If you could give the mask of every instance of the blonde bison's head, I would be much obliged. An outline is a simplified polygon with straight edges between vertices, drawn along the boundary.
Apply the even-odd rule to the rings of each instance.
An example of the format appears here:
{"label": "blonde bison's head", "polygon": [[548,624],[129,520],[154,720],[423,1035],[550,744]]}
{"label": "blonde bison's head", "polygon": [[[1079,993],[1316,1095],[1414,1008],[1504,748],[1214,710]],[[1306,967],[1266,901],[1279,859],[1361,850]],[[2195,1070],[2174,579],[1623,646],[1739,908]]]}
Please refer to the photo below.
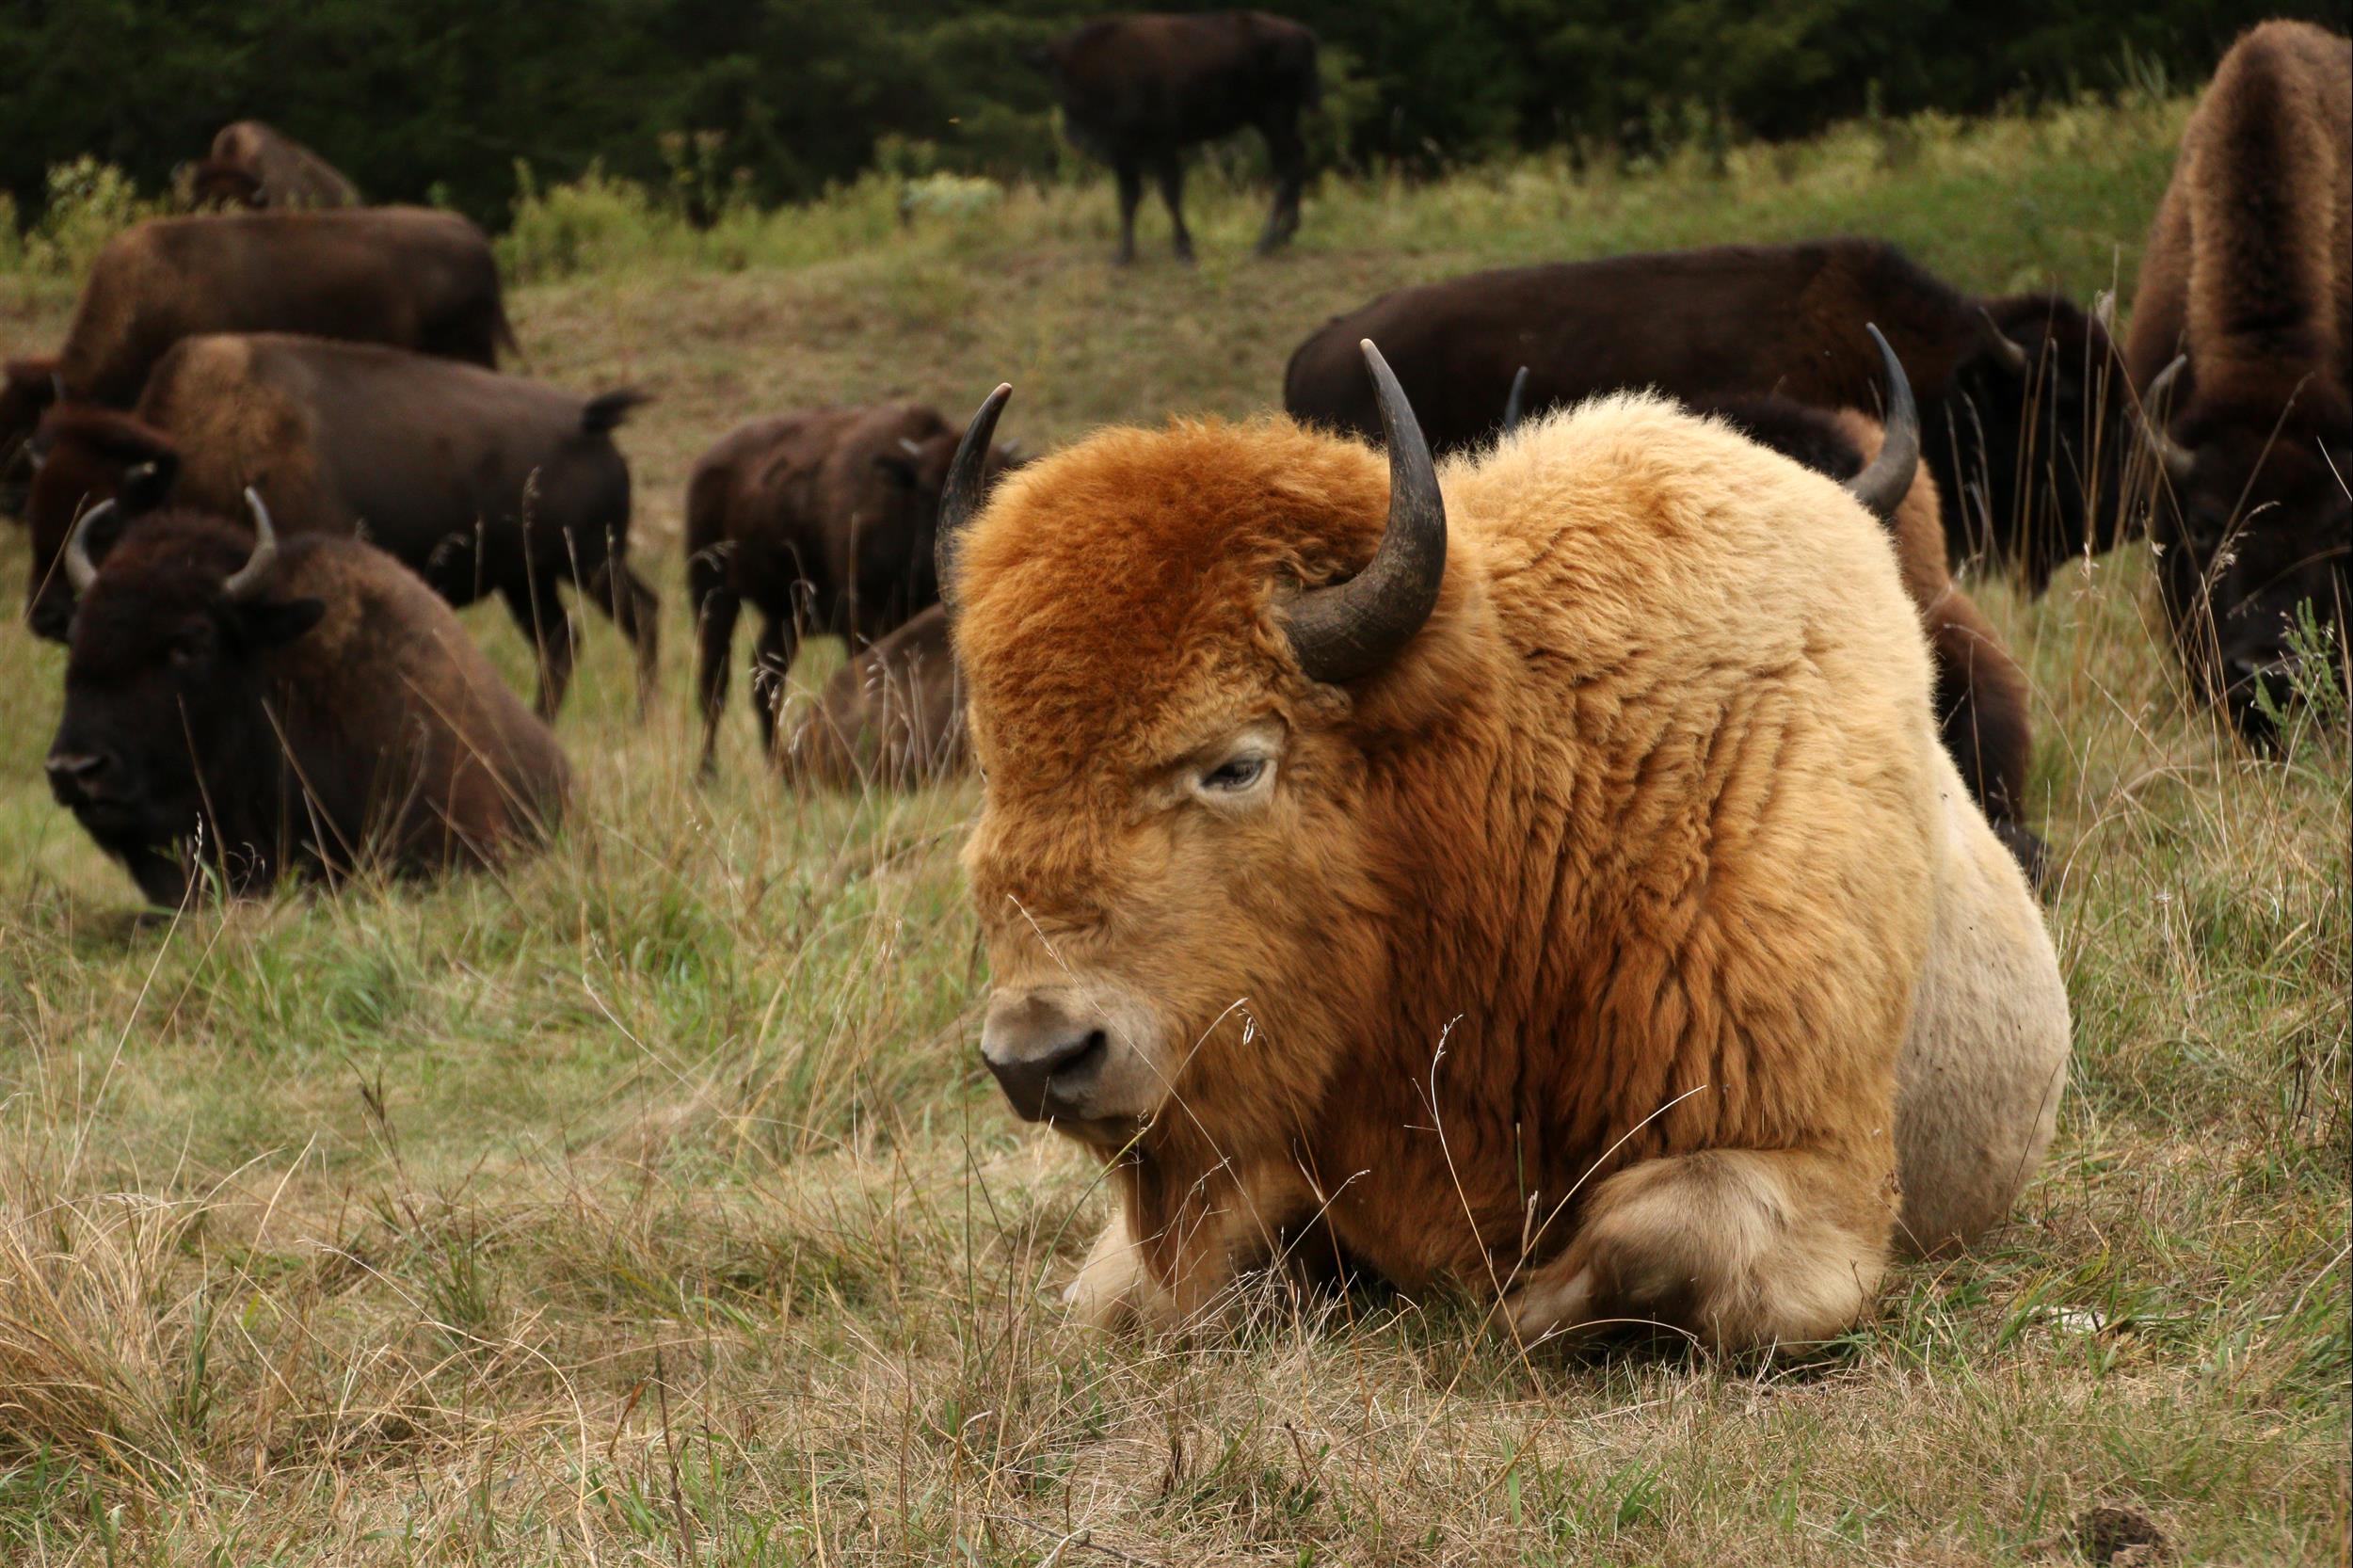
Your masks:
{"label": "blonde bison's head", "polygon": [[1389,464],[1364,447],[1276,421],[1108,431],[1006,479],[983,508],[977,462],[1010,388],[998,388],[968,431],[942,504],[939,571],[968,685],[972,741],[984,781],[984,808],[965,856],[995,972],[982,1051],[1016,1109],[1100,1146],[1118,1146],[1148,1123],[1214,1116],[1219,1141],[1291,1127],[1331,1081],[1351,1030],[1384,995],[1381,915],[1399,892],[1360,807],[1369,752],[1432,705],[1424,680],[1463,588],[1448,577],[1446,520],[1428,449],[1394,378],[1367,344],[1389,438]]}

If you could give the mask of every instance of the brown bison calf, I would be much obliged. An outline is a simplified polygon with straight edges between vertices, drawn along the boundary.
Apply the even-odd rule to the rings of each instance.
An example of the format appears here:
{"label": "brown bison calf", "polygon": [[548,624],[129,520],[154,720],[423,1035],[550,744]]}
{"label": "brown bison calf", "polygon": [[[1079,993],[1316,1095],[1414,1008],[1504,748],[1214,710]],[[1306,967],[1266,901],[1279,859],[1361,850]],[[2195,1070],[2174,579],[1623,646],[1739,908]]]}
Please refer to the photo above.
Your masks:
{"label": "brown bison calf", "polygon": [[1262,255],[1283,247],[1297,230],[1306,162],[1298,119],[1320,101],[1317,37],[1300,23],[1255,10],[1193,14],[1140,14],[1099,17],[1048,45],[1043,53],[1072,141],[1112,165],[1117,184],[1120,216],[1119,263],[1134,260],[1134,218],[1147,169],[1158,182],[1173,225],[1176,256],[1192,261],[1193,242],[1181,214],[1182,155],[1185,148],[1255,126],[1264,137],[1276,180],[1275,200],[1257,248]]}
{"label": "brown bison calf", "polygon": [[1645,386],[1689,402],[1772,393],[1821,408],[1869,407],[1880,367],[1864,329],[1876,321],[1910,372],[1923,416],[1925,458],[1948,506],[1954,554],[1987,552],[2017,562],[2037,590],[2066,559],[2110,544],[2120,454],[2132,440],[2122,401],[2105,394],[2113,348],[2100,321],[2060,297],[2037,293],[1983,300],[1960,292],[1880,240],[1836,238],[1785,246],[1737,246],[1491,271],[1400,290],[1324,325],[1299,345],[1286,369],[1285,408],[1296,418],[1375,440],[1378,415],[1354,354],[1359,339],[1380,342],[1439,450],[1465,447],[1491,436],[1517,367],[1529,367],[1528,406],[1541,408]]}
{"label": "brown bison calf", "polygon": [[63,346],[56,355],[8,360],[0,386],[0,506],[16,511],[24,483],[18,450],[50,403],[63,397],[127,408],[138,398],[156,361],[181,339],[200,333],[277,331],[387,344],[494,367],[500,347],[513,348],[492,253],[481,231],[460,216],[411,207],[329,212],[258,212],[190,216],[145,222],[108,242],[92,262]]}
{"label": "brown bison calf", "polygon": [[229,515],[248,485],[259,489],[286,532],[361,535],[405,563],[456,605],[497,592],[540,653],[539,712],[556,712],[570,676],[576,634],[558,585],[570,580],[630,637],[638,656],[641,701],[651,693],[657,666],[658,600],[625,559],[631,518],[630,471],[610,435],[640,396],[625,390],[589,398],[470,366],[369,345],[271,335],[190,338],[163,358],[133,414],[70,405],[47,416],[35,441],[41,459],[26,514],[35,543],[27,617],[40,634],[62,637],[71,607],[70,584],[53,568],[76,515],[99,500],[119,498],[124,520],[166,503]]}
{"label": "brown bison calf", "polygon": [[559,821],[568,790],[567,763],[545,725],[521,709],[445,604],[396,561],[358,540],[314,536],[278,542],[263,504],[250,496],[254,535],[190,511],[150,517],[96,568],[76,533],[64,562],[82,595],[70,639],[64,712],[45,763],[54,794],[154,903],[176,905],[206,869],[232,894],[262,889],[285,873],[334,877],[375,868],[409,874],[484,865],[542,840]]}
{"label": "brown bison calf", "polygon": [[780,760],[791,778],[835,789],[872,787],[904,789],[960,775],[969,766],[961,690],[954,672],[945,612],[936,604],[866,649],[856,651],[828,682],[815,710],[803,720],[782,750]]}
{"label": "brown bison calf", "polygon": [[215,137],[208,156],[190,170],[190,200],[197,206],[232,206],[277,210],[344,208],[361,204],[358,187],[322,156],[271,126],[259,120],[242,120],[224,127]]}
{"label": "brown bison calf", "polygon": [[[837,634],[856,648],[879,640],[938,600],[934,556],[937,506],[957,434],[935,410],[913,403],[811,410],[756,421],[731,432],[698,460],[689,480],[684,543],[690,600],[700,638],[697,686],[704,722],[703,767],[712,766],[738,615],[748,600],[762,616],[752,696],[765,755],[774,753],[783,681],[803,634]],[[998,447],[988,456],[992,473],[1014,459],[1011,447]]]}
{"label": "brown bison calf", "polygon": [[[2342,639],[2353,533],[2353,42],[2314,25],[2279,21],[2252,29],[2231,49],[2193,115],[2150,238],[2128,343],[2131,373],[2161,424],[2149,432],[2165,483],[2152,520],[2164,600],[2180,655],[2202,692],[2224,704],[2238,729],[2259,744],[2271,742],[2278,705],[2288,696],[2292,634],[2306,605],[2327,637]],[[2346,679],[2341,643],[2331,678]]]}

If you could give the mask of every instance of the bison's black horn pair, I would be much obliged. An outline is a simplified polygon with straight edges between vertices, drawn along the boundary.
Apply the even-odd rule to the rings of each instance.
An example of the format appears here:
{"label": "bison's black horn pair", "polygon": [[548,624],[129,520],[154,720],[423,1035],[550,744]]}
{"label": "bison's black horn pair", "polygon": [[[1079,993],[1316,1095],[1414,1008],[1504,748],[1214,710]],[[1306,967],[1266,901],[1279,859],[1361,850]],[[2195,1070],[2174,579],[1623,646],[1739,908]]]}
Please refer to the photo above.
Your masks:
{"label": "bison's black horn pair", "polygon": [[[269,514],[255,489],[248,486],[243,492],[254,524],[256,543],[247,561],[222,582],[222,597],[232,601],[248,600],[259,592],[276,559],[279,546]],[[97,570],[88,552],[88,538],[93,525],[116,511],[117,503],[109,499],[83,515],[69,536],[62,564],[68,579],[77,595],[87,592],[97,578]]]}
{"label": "bison's black horn pair", "polygon": [[1899,360],[1876,325],[1866,324],[1866,331],[1881,354],[1887,392],[1883,414],[1883,437],[1878,455],[1845,488],[1853,498],[1883,521],[1893,521],[1897,509],[1913,487],[1921,456],[1918,419],[1914,397]]}
{"label": "bison's black horn pair", "polygon": [[[1289,605],[1285,625],[1294,654],[1310,679],[1337,683],[1380,669],[1420,629],[1436,603],[1443,579],[1447,536],[1444,508],[1429,447],[1396,376],[1369,339],[1360,346],[1374,380],[1390,467],[1391,503],[1383,538],[1366,568],[1345,582],[1304,592]],[[954,613],[954,564],[963,531],[979,509],[984,490],[985,460],[996,424],[1013,389],[1002,383],[984,402],[959,442],[943,492],[935,555],[943,601]]]}

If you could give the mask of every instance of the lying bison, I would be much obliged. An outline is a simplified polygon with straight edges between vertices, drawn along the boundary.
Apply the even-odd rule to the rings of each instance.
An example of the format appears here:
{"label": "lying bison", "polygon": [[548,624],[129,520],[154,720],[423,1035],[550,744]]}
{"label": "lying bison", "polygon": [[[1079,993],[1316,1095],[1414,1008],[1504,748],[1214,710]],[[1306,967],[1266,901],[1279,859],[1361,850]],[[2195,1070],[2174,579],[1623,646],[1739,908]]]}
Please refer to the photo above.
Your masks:
{"label": "lying bison", "polygon": [[[732,431],[698,460],[689,480],[684,539],[690,601],[700,637],[697,686],[704,723],[703,768],[713,766],[718,721],[726,700],[736,620],[745,600],[762,616],[752,696],[765,754],[773,754],[783,681],[803,634],[840,635],[856,648],[879,640],[938,599],[933,561],[937,506],[957,434],[929,407],[897,403],[805,411],[756,421]],[[990,453],[991,472],[1014,459],[1010,447]]]}
{"label": "lying bison", "polygon": [[[521,709],[447,607],[396,561],[356,540],[317,536],[278,541],[261,500],[248,494],[253,535],[196,512],[173,511],[148,518],[96,567],[76,532],[63,563],[81,596],[69,648],[64,712],[45,763],[54,794],[155,904],[179,904],[206,870],[230,892],[258,891],[287,872],[333,877],[371,869],[414,874],[484,865],[541,840],[562,815],[568,766],[545,725]],[[104,527],[103,506],[82,527]]]}
{"label": "lying bison", "polygon": [[840,791],[865,788],[905,789],[959,776],[969,766],[960,689],[953,667],[945,612],[936,604],[867,648],[854,652],[829,680],[814,711],[804,719],[783,747],[779,758],[790,778]]}
{"label": "lying bison", "polygon": [[[2353,545],[2353,223],[2348,143],[2353,141],[2353,42],[2313,25],[2280,21],[2252,29],[2228,53],[2186,129],[2177,168],[2157,213],[2137,296],[2127,354],[2133,378],[2165,423],[2152,433],[2166,482],[2153,521],[2165,603],[2180,654],[2205,694],[2224,704],[2239,729],[2260,744],[2271,742],[2301,605],[2336,638],[2348,600],[2348,552]],[[2342,682],[2346,664],[2341,651],[2329,658]]]}
{"label": "lying bison", "polygon": [[1530,369],[1526,395],[1533,408],[1644,386],[1688,401],[1772,392],[1822,408],[1868,407],[1879,367],[1864,327],[1879,322],[1910,372],[1923,410],[1926,459],[1949,506],[1955,556],[1985,551],[2017,562],[2038,590],[2060,562],[2111,542],[2119,455],[2132,440],[2121,400],[2105,391],[2113,350],[2101,323],[2060,297],[2037,293],[1981,301],[1958,292],[1883,242],[1845,238],[1778,247],[1733,247],[1494,271],[1401,290],[1324,325],[1295,350],[1286,374],[1285,405],[1293,417],[1370,439],[1378,434],[1377,411],[1357,370],[1354,344],[1367,337],[1383,344],[1438,449],[1463,448],[1491,436],[1517,366]]}
{"label": "lying bison", "polygon": [[499,347],[514,347],[491,250],[479,229],[458,215],[418,209],[390,208],[337,212],[264,212],[191,216],[146,222],[107,242],[92,263],[62,348],[55,355],[8,360],[0,386],[0,505],[17,511],[24,481],[18,450],[50,404],[63,396],[127,409],[138,397],[155,362],[181,339],[200,333],[279,331],[387,344],[494,367]]}
{"label": "lying bison", "polygon": [[62,638],[71,609],[70,584],[53,568],[76,516],[99,500],[119,499],[123,520],[166,504],[228,514],[247,486],[259,488],[286,532],[363,536],[408,566],[455,605],[498,593],[540,653],[539,712],[550,716],[559,708],[571,670],[576,632],[559,589],[568,580],[614,619],[638,653],[641,700],[651,692],[657,667],[658,600],[626,562],[632,505],[628,466],[610,436],[640,395],[624,390],[588,398],[469,366],[368,345],[263,334],[192,337],[164,356],[133,414],[67,404],[45,418],[35,442],[40,461],[27,510],[34,548],[27,616],[38,633]]}
{"label": "lying bison", "polygon": [[330,163],[307,147],[261,120],[241,120],[224,127],[214,138],[208,155],[189,171],[190,201],[198,207],[224,206],[280,210],[345,208],[361,204],[358,188]]}
{"label": "lying bison", "polygon": [[[1284,422],[1107,431],[1019,472],[978,507],[978,462],[958,462],[942,506],[940,569],[985,798],[964,856],[994,975],[981,1051],[1019,1113],[1050,1121],[1105,1160],[1119,1210],[1070,1292],[1087,1319],[1183,1321],[1271,1256],[1344,1255],[1409,1289],[1440,1275],[1502,1290],[1513,1330],[1526,1338],[1612,1320],[1662,1321],[1726,1350],[1823,1338],[1865,1314],[1896,1239],[1923,1251],[1964,1241],[2005,1215],[2048,1141],[2068,1052],[2067,998],[2032,896],[1937,744],[1927,648],[1878,522],[1833,483],[1659,399],[1635,394],[1589,403],[1437,472],[1402,392],[1368,344],[1389,454]],[[974,457],[1009,389],[999,389],[966,438]]]}
{"label": "lying bison", "polygon": [[1264,136],[1277,183],[1273,205],[1257,248],[1262,255],[1280,248],[1297,231],[1306,160],[1298,120],[1320,102],[1317,36],[1306,26],[1262,11],[1107,16],[1088,23],[1045,47],[1044,56],[1071,140],[1112,166],[1118,184],[1121,235],[1117,259],[1123,264],[1134,260],[1134,217],[1146,170],[1155,177],[1171,216],[1176,256],[1191,262],[1193,248],[1181,213],[1182,155],[1190,146],[1254,127]]}

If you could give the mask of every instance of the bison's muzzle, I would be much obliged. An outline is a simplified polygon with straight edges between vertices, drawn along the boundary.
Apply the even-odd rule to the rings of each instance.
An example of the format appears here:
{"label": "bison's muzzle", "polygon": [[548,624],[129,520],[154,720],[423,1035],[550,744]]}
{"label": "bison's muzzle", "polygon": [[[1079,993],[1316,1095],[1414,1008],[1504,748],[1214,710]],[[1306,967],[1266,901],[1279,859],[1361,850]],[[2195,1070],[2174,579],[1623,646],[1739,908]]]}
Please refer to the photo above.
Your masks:
{"label": "bison's muzzle", "polygon": [[983,1057],[1016,1112],[1026,1120],[1089,1121],[1104,1113],[1093,1104],[1112,1053],[1110,1035],[1099,1017],[1034,993],[1025,996],[997,998],[991,1004],[983,1029]]}

